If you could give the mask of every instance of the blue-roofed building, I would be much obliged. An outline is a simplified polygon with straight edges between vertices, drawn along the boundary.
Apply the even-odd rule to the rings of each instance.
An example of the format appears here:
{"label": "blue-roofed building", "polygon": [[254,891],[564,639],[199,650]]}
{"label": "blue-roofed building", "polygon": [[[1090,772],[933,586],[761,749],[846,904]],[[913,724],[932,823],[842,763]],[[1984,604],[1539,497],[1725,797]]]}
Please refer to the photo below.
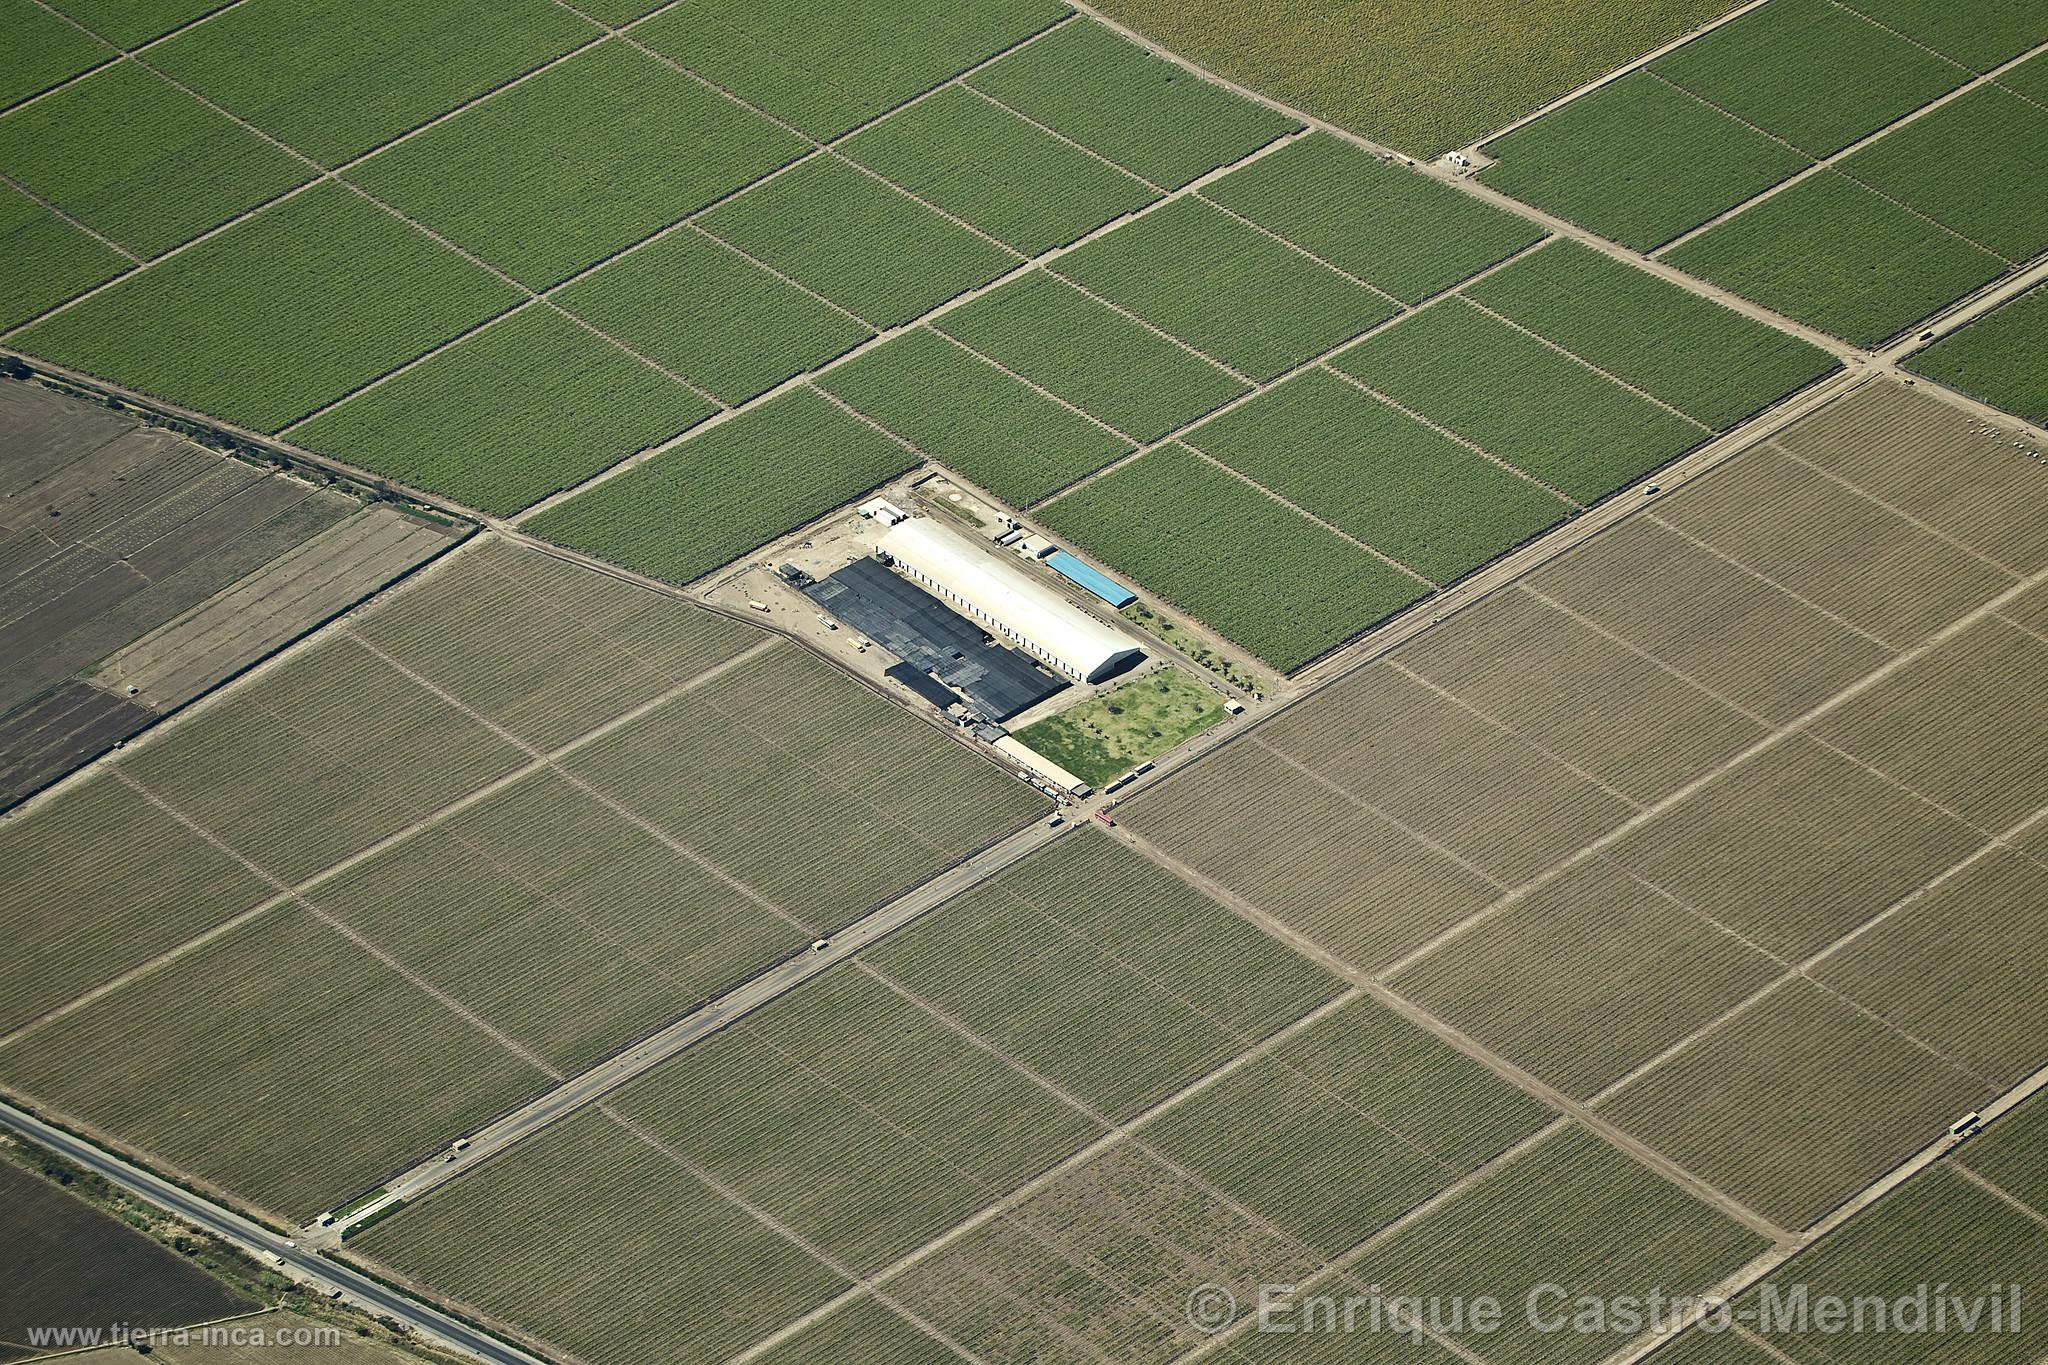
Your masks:
{"label": "blue-roofed building", "polygon": [[1044,561],[1052,569],[1100,598],[1119,610],[1137,599],[1135,592],[1091,567],[1070,553],[1062,550],[1054,553]]}

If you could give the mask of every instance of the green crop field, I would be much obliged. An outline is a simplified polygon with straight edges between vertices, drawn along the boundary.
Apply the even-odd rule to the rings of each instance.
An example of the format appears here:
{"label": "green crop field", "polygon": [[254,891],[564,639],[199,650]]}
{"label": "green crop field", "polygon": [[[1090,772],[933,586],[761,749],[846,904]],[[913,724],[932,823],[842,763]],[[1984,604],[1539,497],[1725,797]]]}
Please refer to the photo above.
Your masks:
{"label": "green crop field", "polygon": [[821,5],[805,0],[707,0],[671,9],[635,29],[634,36],[815,139],[830,140],[1058,22],[1069,13],[1053,0],[994,0],[936,9],[917,0],[867,0],[857,5]]}
{"label": "green crop field", "polygon": [[134,47],[190,22],[216,7],[216,0],[65,0],[57,8],[85,27],[111,43],[124,48]]}
{"label": "green crop field", "polygon": [[196,101],[137,64],[124,61],[0,119],[0,173],[143,257],[156,255],[309,178],[313,169]]}
{"label": "green crop field", "polygon": [[518,292],[340,186],[319,185],[14,337],[24,350],[265,432],[275,430],[513,304]]}
{"label": "green crop field", "polygon": [[1629,246],[1648,251],[1808,166],[1808,159],[1643,71],[1628,75],[1484,147],[1499,163],[1482,171],[1485,183]]}
{"label": "green crop field", "polygon": [[354,166],[348,178],[532,287],[550,286],[735,190],[803,152],[799,139],[655,60],[615,41],[594,48]]}
{"label": "green crop field", "polygon": [[326,166],[338,165],[428,121],[581,44],[601,37],[601,31],[564,7],[541,0],[511,0],[494,8],[490,24],[480,24],[461,0],[424,0],[381,10],[370,24],[351,5],[314,3],[241,5],[151,50],[150,64]]}
{"label": "green crop field", "polygon": [[1584,359],[1658,397],[1712,427],[1724,430],[1839,367],[1826,352],[1579,243],[1559,240],[1465,290],[1474,301],[1550,339]]}
{"label": "green crop field", "polygon": [[1428,308],[1336,356],[1332,365],[1403,405],[1428,417],[1580,502],[1593,502],[1705,440],[1708,433],[1458,299]]}
{"label": "green crop field", "polygon": [[1999,77],[1998,83],[2006,89],[2018,93],[2039,105],[2048,105],[2048,52],[2033,57]]}
{"label": "green crop field", "polygon": [[1297,128],[1301,125],[1242,98],[1128,42],[1098,24],[1078,19],[969,78],[970,85],[1160,187],[1175,190]]}
{"label": "green crop field", "polygon": [[1534,224],[1324,134],[1315,133],[1208,184],[1200,193],[1402,300],[1413,303],[1441,291],[1541,239],[1544,231]]}
{"label": "green crop field", "polygon": [[1140,763],[1174,748],[1229,716],[1218,693],[1171,665],[1015,731],[1019,740],[1090,784],[1099,788]]}
{"label": "green crop field", "polygon": [[0,56],[0,111],[112,58],[113,52],[50,11],[29,0],[0,0],[0,23],[14,39]]}
{"label": "green crop field", "polygon": [[1101,225],[1151,202],[1158,195],[1140,180],[1037,128],[965,86],[944,89],[852,137],[840,149],[844,154],[928,202],[969,221],[1016,250],[1032,255],[1069,243]]}
{"label": "green crop field", "polygon": [[987,283],[1017,263],[1018,257],[843,161],[820,155],[717,207],[701,219],[703,228],[879,328],[896,326],[972,288]]}
{"label": "green crop field", "polygon": [[1035,271],[935,320],[934,326],[982,354],[1015,371],[1137,441],[1152,441],[1242,395],[1248,387],[1219,367],[1190,354],[1055,277]]}
{"label": "green crop field", "polygon": [[1130,443],[983,361],[937,333],[919,328],[830,371],[817,381],[827,391],[1014,506],[1026,507],[1131,450]]}
{"label": "green crop field", "polygon": [[1421,597],[1429,588],[1179,446],[1163,446],[1045,505],[1038,514],[1045,523],[1285,673],[1298,668]]}
{"label": "green crop field", "polygon": [[2039,196],[1987,186],[1983,167],[1995,164],[2011,186],[2048,180],[2048,110],[1996,86],[1985,86],[1966,93],[1839,162],[1841,173],[1911,208],[2015,264],[2048,249],[2048,203]]}
{"label": "green crop field", "polygon": [[732,405],[745,402],[791,377],[823,365],[874,334],[869,328],[747,259],[736,250],[692,228],[669,232],[570,284],[552,298],[572,312]]}
{"label": "green crop field", "polygon": [[1185,441],[1438,583],[1450,582],[1563,519],[1571,508],[1555,494],[1519,477],[1320,368],[1300,375],[1190,432]]}
{"label": "green crop field", "polygon": [[1192,197],[1169,204],[1060,258],[1051,268],[1070,281],[1163,330],[1256,381],[1268,380],[1330,349],[1398,311],[1389,300]]}
{"label": "green crop field", "polygon": [[2029,0],[1985,0],[1977,5],[1957,6],[1945,0],[1858,0],[1857,10],[1977,71],[1987,71],[2048,39],[2048,15]]}
{"label": "green crop field", "polygon": [[129,263],[115,251],[64,221],[10,186],[0,185],[0,253],[19,267],[0,274],[0,327],[14,327],[128,268]]}
{"label": "green crop field", "polygon": [[1657,74],[1816,158],[1825,157],[1965,82],[1969,72],[1828,0],[1775,0],[1660,59],[1650,68]]}
{"label": "green crop field", "polygon": [[703,398],[541,303],[487,328],[407,372],[292,429],[293,442],[494,514],[510,514],[562,488],[571,487],[619,460],[673,436],[715,411]]}
{"label": "green crop field", "polygon": [[527,526],[536,533],[674,583],[689,581],[794,527],[816,518],[917,464],[917,457],[812,391],[798,389],[709,429],[649,461],[538,515]]}
{"label": "green crop field", "polygon": [[2048,352],[2048,287],[2037,286],[1914,356],[1908,364],[1912,370],[1991,403],[2034,423],[2048,422],[2048,367],[2041,366],[2041,357]]}
{"label": "green crop field", "polygon": [[870,959],[877,969],[1071,1092],[1111,1121],[1126,1121],[1337,995],[1342,984],[1325,970],[1220,907],[1109,837],[1081,829],[1007,870],[880,947]]}
{"label": "green crop field", "polygon": [[1670,263],[1750,299],[1856,343],[1870,347],[1902,331],[1954,299],[2005,273],[2005,263],[1833,171],[1823,171],[1681,245],[1666,257]]}
{"label": "green crop field", "polygon": [[1139,1136],[1328,1257],[1336,1256],[1540,1127],[1553,1112],[1472,1059],[1369,999],[1356,999],[1141,1128]]}

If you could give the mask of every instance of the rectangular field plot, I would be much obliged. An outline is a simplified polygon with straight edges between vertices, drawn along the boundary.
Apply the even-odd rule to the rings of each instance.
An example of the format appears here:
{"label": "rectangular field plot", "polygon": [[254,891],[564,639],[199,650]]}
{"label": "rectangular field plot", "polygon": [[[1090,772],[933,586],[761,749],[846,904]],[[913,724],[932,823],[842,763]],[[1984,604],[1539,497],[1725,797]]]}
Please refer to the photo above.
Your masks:
{"label": "rectangular field plot", "polygon": [[1883,382],[1867,385],[1778,434],[1774,443],[1791,453],[1853,482],[1857,487],[2023,576],[2048,566],[2048,520],[2039,515],[2042,466],[2015,446],[2010,434],[1991,430],[1935,395]]}
{"label": "rectangular field plot", "polygon": [[715,411],[702,397],[542,303],[482,330],[392,380],[292,428],[294,443],[492,513],[507,515],[680,432]]}
{"label": "rectangular field plot", "polygon": [[1404,301],[1412,304],[1451,286],[1542,238],[1543,230],[1525,220],[1326,135],[1314,133],[1206,185],[1201,194]]}
{"label": "rectangular field plot", "polygon": [[1900,514],[1765,445],[1752,450],[1691,486],[1663,512],[1663,520],[1894,647],[1910,647],[2013,585],[2013,576],[1954,544],[1930,534]]}
{"label": "rectangular field plot", "polygon": [[1948,232],[1832,170],[1824,170],[1676,247],[1663,259],[1713,283],[1859,345],[1874,346],[2005,272],[2005,263],[1991,253]]}
{"label": "rectangular field plot", "polygon": [[765,638],[750,628],[698,607],[539,552],[490,538],[467,549],[421,583],[382,600],[352,621],[350,630],[532,746],[548,750],[739,655]]}
{"label": "rectangular field plot", "polygon": [[675,9],[636,28],[633,37],[668,54],[709,80],[819,140],[830,140],[1060,21],[1068,12],[1052,0],[1002,0],[936,9],[913,0],[869,0],[859,5],[820,5],[797,0],[712,0]]}
{"label": "rectangular field plot", "polygon": [[350,169],[349,178],[534,288],[548,286],[709,204],[804,151],[797,137],[616,40],[591,49]]}
{"label": "rectangular field plot", "polygon": [[2048,248],[2048,208],[2039,197],[1985,186],[1981,166],[1995,164],[2008,184],[2037,183],[2048,174],[2048,111],[1997,86],[1984,86],[1966,93],[1839,162],[1840,172],[1922,213],[2012,263],[2023,261]]}
{"label": "rectangular field plot", "polygon": [[2048,286],[2037,286],[1915,355],[1908,363],[1911,370],[1994,405],[2034,424],[2048,423],[2048,369],[2037,362],[2048,349]]}
{"label": "rectangular field plot", "polygon": [[1828,0],[1776,0],[1653,62],[1651,71],[1818,159],[1829,155],[1966,81],[1968,71]]}
{"label": "rectangular field plot", "polygon": [[1600,859],[1583,861],[1391,979],[1392,987],[1517,1064],[1573,1095],[1587,1098],[1782,976],[1784,967]]}
{"label": "rectangular field plot", "polygon": [[1119,807],[1119,817],[1186,863],[1317,945],[1364,970],[1382,968],[1484,908],[1500,893],[1493,880],[1417,840],[1386,818],[1309,775],[1301,764],[1264,746],[1255,735],[1228,745],[1204,762],[1195,782],[1179,776]]}
{"label": "rectangular field plot", "polygon": [[[1570,1285],[1571,1291],[1611,1301],[1616,1295],[1700,1294],[1770,1245],[1761,1237],[1576,1125],[1546,1138],[1421,1220],[1390,1237],[1368,1261],[1370,1276],[1389,1294],[1471,1299],[1488,1294],[1506,1305],[1524,1305],[1538,1285]],[[1497,1333],[1485,1337],[1486,1359],[1496,1365],[1552,1365],[1602,1360],[1618,1344],[1611,1334],[1565,1331],[1539,1332],[1526,1313],[1509,1311]],[[1538,1298],[1539,1305],[1554,1309],[1558,1300]]]}
{"label": "rectangular field plot", "polygon": [[934,321],[939,330],[1050,391],[1136,441],[1153,441],[1245,393],[1249,387],[1216,365],[1192,355],[1050,274],[1032,272]]}
{"label": "rectangular field plot", "polygon": [[380,8],[371,21],[349,7],[294,3],[240,5],[150,51],[150,64],[326,166],[339,165],[601,34],[600,30],[565,8],[539,0],[514,0],[494,7],[487,25],[461,0],[425,0],[413,4]]}
{"label": "rectangular field plot", "polygon": [[1609,528],[1575,553],[1545,566],[1527,581],[1531,588],[1733,705],[1772,721],[1789,722],[1893,657],[1895,652],[1646,518],[1634,518]]}
{"label": "rectangular field plot", "polygon": [[944,89],[851,138],[837,150],[926,201],[963,218],[1022,253],[1033,255],[1071,242],[1099,226],[1153,201],[1158,195],[1143,182],[1040,129],[967,87]]}
{"label": "rectangular field plot", "polygon": [[918,457],[814,392],[800,388],[707,431],[535,517],[526,528],[539,535],[671,582],[685,583],[790,530],[819,517],[918,464]]}
{"label": "rectangular field plot", "polygon": [[119,253],[71,225],[10,186],[0,185],[0,251],[19,267],[0,274],[0,328],[13,327],[118,274],[131,264]]}
{"label": "rectangular field plot", "polygon": [[829,930],[1023,823],[1046,804],[1035,792],[866,688],[847,683],[832,667],[793,647],[783,646],[740,665],[583,749],[566,765],[810,927]]}
{"label": "rectangular field plot", "polygon": [[[1049,526],[1282,671],[1293,671],[1428,593],[1428,584],[1406,576],[1310,519],[1177,445],[1163,446],[1042,507],[1037,515]],[[1156,534],[1164,525],[1180,528],[1170,537]]]}
{"label": "rectangular field plot", "polygon": [[319,185],[13,338],[20,349],[264,432],[274,431],[510,306],[518,296],[515,289],[338,185]]}
{"label": "rectangular field plot", "polygon": [[1617,642],[1526,593],[1507,593],[1485,599],[1402,648],[1397,661],[1524,739],[1567,760],[1642,804],[1649,805],[1764,737],[1764,727]]}
{"label": "rectangular field plot", "polygon": [[1466,296],[1717,429],[1725,429],[1840,367],[1828,353],[1580,243],[1560,239],[1466,289]]}
{"label": "rectangular field plot", "polygon": [[111,775],[102,772],[24,816],[18,815],[0,833],[0,910],[10,927],[11,945],[0,980],[0,1030],[10,1030],[99,984],[258,904],[271,894],[267,884]]}
{"label": "rectangular field plot", "polygon": [[1184,441],[1436,582],[1449,583],[1562,520],[1571,509],[1559,496],[1490,462],[1468,448],[1319,368],[1306,372],[1189,433]]}
{"label": "rectangular field plot", "polygon": [[2043,936],[2033,930],[2041,907],[2048,906],[2048,867],[2023,853],[2000,846],[1938,884],[1814,969],[1816,978],[1905,1033],[1921,1039],[2001,1085],[2017,1084],[2048,1059],[2048,1002],[2038,987],[2048,969]]}
{"label": "rectangular field plot", "polygon": [[1335,357],[1330,364],[1400,404],[1436,422],[1579,502],[1593,502],[1700,443],[1709,433],[1460,299],[1449,299],[1377,333]]}
{"label": "rectangular field plot", "polygon": [[[721,1360],[847,1287],[847,1280],[706,1185],[679,1157],[639,1138],[598,1109],[588,1109],[545,1131],[351,1240],[351,1246],[503,1323],[581,1356],[632,1365],[674,1365]],[[656,1340],[645,1324],[675,1314],[690,1331]]]}
{"label": "rectangular field plot", "polygon": [[2037,7],[2026,3],[2004,3],[1959,7],[1937,0],[1857,0],[1856,10],[1975,70],[1984,72],[2048,40],[2048,17]]}
{"label": "rectangular field plot", "polygon": [[459,795],[514,769],[522,754],[355,642],[339,637],[296,653],[285,665],[224,696],[220,703],[161,733],[123,759],[122,771],[286,884],[295,882],[403,827]]}
{"label": "rectangular field plot", "polygon": [[872,329],[752,262],[737,251],[694,229],[682,229],[660,236],[563,289],[555,299],[572,312],[731,405],[741,404],[795,375],[821,366],[873,335]]}
{"label": "rectangular field plot", "polygon": [[1607,852],[1614,861],[1664,889],[1681,902],[1791,962],[1817,952],[1977,848],[1984,840],[1976,832],[1851,761],[1802,736],[1794,736],[1735,767],[1626,835]]}
{"label": "rectangular field plot", "polygon": [[1219,166],[1235,161],[1301,125],[1206,81],[1124,39],[1097,23],[1074,21],[971,77],[968,83],[1030,119],[1047,126],[1164,189],[1179,189]]}
{"label": "rectangular field plot", "polygon": [[1137,1136],[1330,1259],[1539,1128],[1553,1112],[1471,1058],[1370,1000],[1358,999],[1287,1039],[1143,1127]]}
{"label": "rectangular field plot", "polygon": [[1050,267],[1062,276],[1256,381],[1270,380],[1393,315],[1396,306],[1383,297],[1192,197],[1171,203],[1064,256]]}
{"label": "rectangular field plot", "polygon": [[704,229],[880,329],[899,325],[971,288],[985,284],[1016,264],[1020,257],[841,160],[821,155],[715,208],[700,220]]}
{"label": "rectangular field plot", "polygon": [[1998,1089],[1806,979],[1793,979],[1617,1092],[1601,1106],[1604,1115],[1737,1199],[1790,1229],[1805,1227],[1944,1131],[1954,1119],[1990,1098]]}
{"label": "rectangular field plot", "polygon": [[935,331],[917,329],[832,370],[817,381],[822,388],[1015,507],[1026,507],[1133,449],[1130,442],[980,359]]}
{"label": "rectangular field plot", "polygon": [[716,1179],[858,1272],[871,1273],[1007,1193],[1104,1132],[1101,1126],[872,975],[842,968],[732,1025],[632,1084],[611,1102],[630,1119],[700,1165]]}
{"label": "rectangular field plot", "polygon": [[1084,832],[1063,839],[885,943],[867,959],[880,970],[1114,1120],[1126,1120],[1336,995],[1340,984],[1329,974],[1109,838]]}
{"label": "rectangular field plot", "polygon": [[7,0],[0,4],[0,21],[15,38],[0,61],[0,111],[112,58],[115,52],[31,0]]}
{"label": "rectangular field plot", "polygon": [[143,256],[154,256],[311,177],[312,168],[208,108],[135,62],[118,63],[0,120],[0,171],[68,214]]}
{"label": "rectangular field plot", "polygon": [[[1810,165],[1809,159],[1642,70],[1610,83],[1539,120],[1486,145],[1484,150],[1499,161],[1481,172],[1486,184],[1629,246],[1648,251]],[[1654,161],[1646,167],[1646,138],[1654,141]]]}
{"label": "rectangular field plot", "polygon": [[983,1360],[1073,1363],[1108,1360],[1165,1361],[1205,1340],[1188,1322],[1187,1297],[1198,1284],[1222,1284],[1242,1303],[1254,1302],[1259,1282],[1293,1280],[1316,1268],[1317,1260],[1307,1249],[1126,1142],[1069,1171],[883,1284],[883,1290]]}
{"label": "rectangular field plot", "polygon": [[173,964],[140,977],[0,1050],[0,1073],[9,1083],[295,1223],[371,1186],[547,1083],[546,1075],[303,908],[284,905],[228,932]]}

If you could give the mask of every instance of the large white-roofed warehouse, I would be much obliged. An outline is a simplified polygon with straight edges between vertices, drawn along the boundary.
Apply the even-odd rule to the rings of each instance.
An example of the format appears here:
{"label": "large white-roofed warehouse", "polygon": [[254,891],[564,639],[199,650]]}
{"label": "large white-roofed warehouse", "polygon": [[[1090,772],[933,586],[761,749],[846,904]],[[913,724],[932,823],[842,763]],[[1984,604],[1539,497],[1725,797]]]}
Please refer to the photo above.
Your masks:
{"label": "large white-roofed warehouse", "polygon": [[905,574],[1069,677],[1094,683],[1125,669],[1143,656],[1129,638],[1074,606],[1047,585],[1035,581],[1020,568],[988,552],[964,536],[925,517],[913,517],[894,526],[880,538],[879,546]]}

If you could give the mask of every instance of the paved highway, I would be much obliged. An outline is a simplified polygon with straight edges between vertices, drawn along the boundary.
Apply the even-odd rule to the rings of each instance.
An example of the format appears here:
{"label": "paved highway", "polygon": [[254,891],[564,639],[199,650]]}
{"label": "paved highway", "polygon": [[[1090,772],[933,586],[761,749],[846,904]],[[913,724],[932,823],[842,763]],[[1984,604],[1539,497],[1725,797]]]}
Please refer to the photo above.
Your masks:
{"label": "paved highway", "polygon": [[326,1291],[339,1289],[344,1300],[401,1323],[435,1343],[497,1365],[544,1365],[544,1359],[517,1349],[347,1267],[335,1263],[207,1199],[161,1179],[4,1101],[0,1101],[0,1123],[154,1204],[271,1264],[273,1258],[296,1277]]}

